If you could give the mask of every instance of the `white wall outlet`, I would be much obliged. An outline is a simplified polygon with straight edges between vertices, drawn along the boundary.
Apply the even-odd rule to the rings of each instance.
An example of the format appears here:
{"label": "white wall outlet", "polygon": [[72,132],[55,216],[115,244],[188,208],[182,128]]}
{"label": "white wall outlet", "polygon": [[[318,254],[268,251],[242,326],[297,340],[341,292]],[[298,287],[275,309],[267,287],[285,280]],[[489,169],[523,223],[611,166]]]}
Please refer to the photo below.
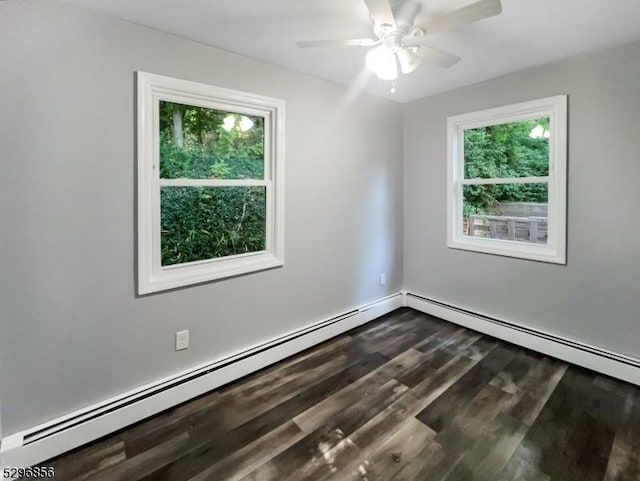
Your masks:
{"label": "white wall outlet", "polygon": [[189,347],[189,332],[190,331],[186,330],[176,332],[175,339],[175,351],[184,350]]}
{"label": "white wall outlet", "polygon": [[382,286],[386,285],[386,273],[381,273],[380,276],[380,286]]}

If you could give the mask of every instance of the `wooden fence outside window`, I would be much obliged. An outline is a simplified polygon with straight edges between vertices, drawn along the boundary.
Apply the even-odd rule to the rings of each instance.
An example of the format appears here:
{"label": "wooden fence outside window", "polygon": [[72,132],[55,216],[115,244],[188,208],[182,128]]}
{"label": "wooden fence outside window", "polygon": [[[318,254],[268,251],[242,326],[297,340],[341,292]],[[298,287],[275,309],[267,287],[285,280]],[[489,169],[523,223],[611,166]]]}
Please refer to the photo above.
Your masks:
{"label": "wooden fence outside window", "polygon": [[511,240],[542,244],[547,244],[548,226],[548,217],[527,217],[505,216],[479,215],[471,215],[464,219],[463,229],[465,234],[470,236],[497,239]]}

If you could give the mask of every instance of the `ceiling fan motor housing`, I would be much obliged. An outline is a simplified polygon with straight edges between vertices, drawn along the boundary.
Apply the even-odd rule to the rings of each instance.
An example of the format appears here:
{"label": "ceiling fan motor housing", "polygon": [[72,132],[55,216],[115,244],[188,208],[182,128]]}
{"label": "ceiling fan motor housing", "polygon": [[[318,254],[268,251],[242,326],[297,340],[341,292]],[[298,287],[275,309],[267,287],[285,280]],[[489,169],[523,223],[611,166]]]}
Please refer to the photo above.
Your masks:
{"label": "ceiling fan motor housing", "polygon": [[394,52],[405,47],[404,40],[422,37],[425,33],[421,28],[414,26],[414,22],[422,7],[420,3],[412,1],[395,0],[389,3],[394,13],[395,25],[391,25],[386,23],[378,24],[372,19],[374,24],[373,29],[375,34],[382,42]]}

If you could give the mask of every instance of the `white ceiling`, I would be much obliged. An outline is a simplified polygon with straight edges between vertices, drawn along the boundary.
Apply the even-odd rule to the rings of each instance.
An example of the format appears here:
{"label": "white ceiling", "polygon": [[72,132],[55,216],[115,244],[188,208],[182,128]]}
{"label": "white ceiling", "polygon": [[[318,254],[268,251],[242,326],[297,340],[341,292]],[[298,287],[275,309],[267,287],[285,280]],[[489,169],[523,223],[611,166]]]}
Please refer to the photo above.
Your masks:
{"label": "white ceiling", "polygon": [[[363,82],[366,91],[404,102],[489,79],[573,55],[640,39],[640,0],[503,0],[503,14],[447,33],[429,36],[432,45],[462,57],[462,61],[448,69],[432,65],[423,65],[416,71],[399,79],[396,92],[391,95],[389,82],[363,76],[366,47],[341,47],[321,49],[298,49],[295,41],[352,37],[372,37],[371,23],[363,0],[66,0],[72,3],[130,21],[346,85]],[[471,3],[474,0],[412,0],[422,3],[422,13],[418,19],[434,17]]]}

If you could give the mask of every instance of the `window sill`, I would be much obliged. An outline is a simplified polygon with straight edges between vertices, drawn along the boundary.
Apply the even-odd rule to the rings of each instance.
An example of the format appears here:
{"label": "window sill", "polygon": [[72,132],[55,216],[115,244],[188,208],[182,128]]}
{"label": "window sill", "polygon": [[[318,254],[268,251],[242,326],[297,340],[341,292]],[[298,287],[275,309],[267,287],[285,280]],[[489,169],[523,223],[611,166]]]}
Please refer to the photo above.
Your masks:
{"label": "window sill", "polygon": [[566,265],[566,258],[564,250],[560,250],[548,245],[538,245],[499,239],[488,239],[474,238],[466,236],[447,241],[448,248],[502,256],[556,264]]}
{"label": "window sill", "polygon": [[138,295],[143,295],[211,281],[219,280],[283,266],[283,261],[272,254],[263,252],[241,256],[236,256],[226,259],[221,259],[195,264],[191,263],[163,268],[152,274],[149,278],[141,280]]}

